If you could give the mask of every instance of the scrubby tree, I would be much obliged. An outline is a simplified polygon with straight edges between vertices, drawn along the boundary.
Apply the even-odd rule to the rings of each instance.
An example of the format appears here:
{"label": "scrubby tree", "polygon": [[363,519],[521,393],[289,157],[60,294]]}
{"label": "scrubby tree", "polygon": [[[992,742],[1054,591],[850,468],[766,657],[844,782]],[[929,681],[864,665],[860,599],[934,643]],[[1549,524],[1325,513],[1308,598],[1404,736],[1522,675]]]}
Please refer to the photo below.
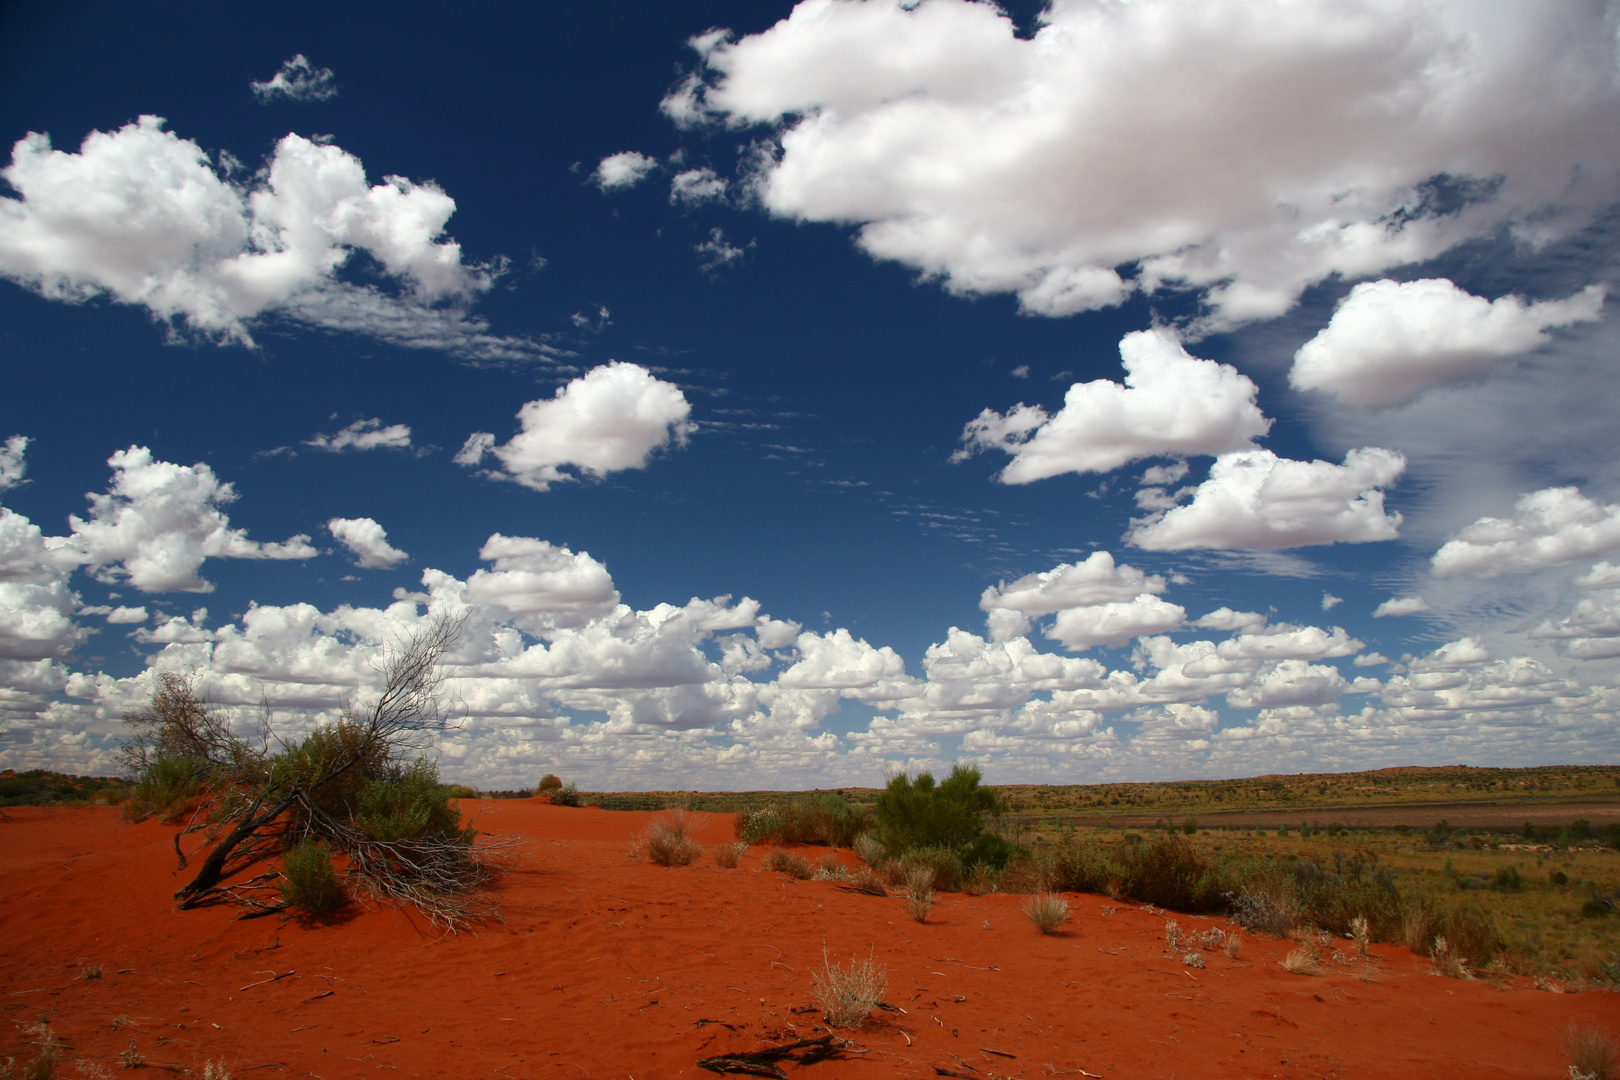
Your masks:
{"label": "scrubby tree", "polygon": [[999,811],[999,799],[994,790],[980,786],[981,774],[977,768],[956,764],[946,779],[937,783],[930,772],[921,772],[914,778],[902,773],[891,778],[883,791],[878,794],[873,812],[877,827],[875,836],[892,857],[923,849],[939,849],[952,853],[964,867],[980,862],[1003,866],[1014,850],[1013,845],[985,831],[984,818]]}
{"label": "scrubby tree", "polygon": [[182,909],[226,901],[271,911],[280,906],[263,899],[285,874],[274,865],[298,846],[318,843],[345,862],[349,878],[375,896],[411,905],[439,924],[457,929],[490,910],[477,896],[509,845],[486,841],[475,846],[475,830],[464,828],[432,761],[418,756],[445,727],[440,662],[460,634],[461,620],[440,618],[392,645],[381,664],[382,689],[369,708],[348,707],[335,723],[319,726],[300,741],[284,743],[266,724],[257,743],[239,736],[184,676],[164,674],[147,710],[124,717],[134,733],[123,754],[147,795],[137,811],[190,809],[189,821],[174,841],[183,869],[189,861],[179,845],[182,836],[206,829],[205,853],[192,879],[174,895]]}

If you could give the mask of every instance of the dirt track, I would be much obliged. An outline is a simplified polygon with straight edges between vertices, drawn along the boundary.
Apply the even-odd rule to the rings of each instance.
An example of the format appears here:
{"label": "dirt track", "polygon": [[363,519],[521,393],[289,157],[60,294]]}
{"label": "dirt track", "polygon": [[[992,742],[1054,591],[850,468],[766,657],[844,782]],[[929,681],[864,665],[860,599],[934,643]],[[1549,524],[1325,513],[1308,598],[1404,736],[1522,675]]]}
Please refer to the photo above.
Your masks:
{"label": "dirt track", "polygon": [[[1294,827],[1305,821],[1324,826],[1330,823],[1352,827],[1391,827],[1404,824],[1416,828],[1427,828],[1445,819],[1452,827],[1504,831],[1518,830],[1527,822],[1539,825],[1566,825],[1582,818],[1597,827],[1620,822],[1620,802],[1519,803],[1487,802],[1438,804],[1430,803],[1360,807],[1304,807],[1287,809],[1203,812],[1196,815],[1201,827],[1274,827],[1284,824]],[[1106,821],[1117,827],[1150,827],[1165,819],[1178,823],[1186,814],[1153,813],[1149,814],[1063,815],[1061,819],[1083,825],[1098,825]]]}

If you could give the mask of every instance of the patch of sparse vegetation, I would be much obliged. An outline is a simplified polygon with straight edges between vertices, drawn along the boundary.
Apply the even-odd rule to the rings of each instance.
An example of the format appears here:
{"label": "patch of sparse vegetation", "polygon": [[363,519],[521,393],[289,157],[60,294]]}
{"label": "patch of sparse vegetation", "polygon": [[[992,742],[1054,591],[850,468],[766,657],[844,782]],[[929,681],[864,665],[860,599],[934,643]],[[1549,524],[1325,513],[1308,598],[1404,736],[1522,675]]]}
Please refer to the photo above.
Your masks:
{"label": "patch of sparse vegetation", "polygon": [[765,855],[761,864],[764,871],[785,873],[798,880],[808,880],[814,875],[814,869],[806,859],[779,848],[774,848]]}
{"label": "patch of sparse vegetation", "polygon": [[739,842],[717,845],[711,849],[716,864],[722,868],[731,869],[736,867],[749,845],[745,843]]}
{"label": "patch of sparse vegetation", "polygon": [[1287,953],[1280,963],[1283,968],[1293,974],[1315,975],[1320,973],[1322,956],[1321,949],[1313,942],[1307,941],[1301,943]]}
{"label": "patch of sparse vegetation", "polygon": [[1041,934],[1048,935],[1055,933],[1069,917],[1069,905],[1065,899],[1049,893],[1044,893],[1031,897],[1020,906],[1020,911]]}
{"label": "patch of sparse vegetation", "polygon": [[703,853],[703,846],[691,838],[690,834],[697,823],[694,816],[683,810],[671,810],[648,826],[647,830],[632,844],[632,852],[637,857],[662,866],[686,866],[696,861]]}
{"label": "patch of sparse vegetation", "polygon": [[1620,1040],[1609,1030],[1598,1026],[1573,1024],[1560,1035],[1560,1044],[1570,1060],[1569,1080],[1616,1080],[1620,1075]]}
{"label": "patch of sparse vegetation", "polygon": [[138,776],[131,813],[157,812],[172,818],[187,817],[182,836],[206,828],[204,852],[192,879],[175,894],[182,910],[215,903],[240,904],[263,911],[275,906],[265,894],[274,888],[275,874],[249,872],[280,859],[306,840],[319,840],[344,858],[347,875],[375,896],[414,907],[432,921],[451,930],[463,928],[494,910],[478,895],[520,837],[474,845],[475,831],[462,825],[431,760],[410,760],[447,724],[438,693],[443,676],[438,663],[459,636],[460,621],[440,617],[393,645],[381,665],[382,688],[369,709],[347,709],[336,723],[320,726],[297,742],[277,740],[273,731],[251,742],[233,731],[230,717],[208,704],[188,677],[164,672],[147,709],[124,716],[132,734],[121,753],[122,762]]}
{"label": "patch of sparse vegetation", "polygon": [[813,973],[813,991],[827,1024],[832,1027],[853,1027],[864,1023],[873,1009],[879,1005],[887,991],[886,973],[871,955],[864,959],[854,957],[846,964],[833,964],[824,948],[822,970]]}
{"label": "patch of sparse vegetation", "polygon": [[932,870],[924,865],[910,869],[905,884],[905,891],[908,915],[915,921],[921,923],[926,921],[933,905],[934,895],[934,876]]}
{"label": "patch of sparse vegetation", "polygon": [[871,830],[873,824],[871,812],[865,807],[852,804],[838,793],[825,793],[786,800],[755,810],[737,812],[736,831],[739,839],[753,843],[783,843],[816,844],[847,848]]}
{"label": "patch of sparse vegetation", "polygon": [[346,905],[350,899],[331,862],[330,850],[324,842],[307,838],[287,852],[283,859],[283,873],[280,889],[283,900],[288,906],[311,916],[319,917],[334,913]]}

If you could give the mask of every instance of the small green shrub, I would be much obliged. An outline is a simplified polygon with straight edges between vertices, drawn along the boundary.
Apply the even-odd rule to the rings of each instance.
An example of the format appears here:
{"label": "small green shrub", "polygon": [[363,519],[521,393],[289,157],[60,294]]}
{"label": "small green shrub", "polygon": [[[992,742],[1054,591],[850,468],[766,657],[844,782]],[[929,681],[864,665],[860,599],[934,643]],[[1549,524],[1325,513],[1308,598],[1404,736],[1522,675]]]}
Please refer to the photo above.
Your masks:
{"label": "small green shrub", "polygon": [[473,788],[467,785],[457,784],[442,785],[446,798],[471,799],[478,797],[478,792]]}
{"label": "small green shrub", "polygon": [[388,842],[421,838],[443,839],[470,844],[476,834],[472,828],[461,828],[459,809],[451,805],[446,789],[439,785],[437,764],[425,759],[420,759],[390,777],[368,781],[357,790],[354,801],[354,821],[370,840]]}
{"label": "small green shrub", "polygon": [[1121,845],[1113,853],[1122,870],[1124,893],[1130,898],[1182,912],[1204,912],[1220,910],[1225,906],[1224,893],[1231,891],[1218,866],[1205,857],[1188,841],[1172,834],[1159,833],[1139,845]]}
{"label": "small green shrub", "polygon": [[551,789],[547,796],[552,805],[567,807],[579,807],[581,799],[573,781]]}
{"label": "small green shrub", "polygon": [[283,877],[280,887],[281,896],[288,906],[313,916],[327,915],[341,909],[349,899],[332,865],[327,844],[310,839],[306,839],[286,852],[283,862]]}
{"label": "small green shrub", "polygon": [[1518,892],[1524,889],[1524,879],[1517,865],[1501,866],[1496,870],[1491,887],[1497,891],[1510,892]]}
{"label": "small green shrub", "polygon": [[133,823],[155,814],[165,823],[174,823],[200,796],[209,774],[208,762],[201,757],[179,756],[159,752],[150,758],[145,768],[138,777],[123,808],[124,817]]}
{"label": "small green shrub", "polygon": [[1189,816],[1182,822],[1182,833],[1189,836],[1194,835],[1198,832],[1198,822],[1196,816]]}
{"label": "small green shrub", "polygon": [[545,797],[555,790],[564,786],[561,780],[556,774],[546,774],[541,779],[535,791],[536,796]]}

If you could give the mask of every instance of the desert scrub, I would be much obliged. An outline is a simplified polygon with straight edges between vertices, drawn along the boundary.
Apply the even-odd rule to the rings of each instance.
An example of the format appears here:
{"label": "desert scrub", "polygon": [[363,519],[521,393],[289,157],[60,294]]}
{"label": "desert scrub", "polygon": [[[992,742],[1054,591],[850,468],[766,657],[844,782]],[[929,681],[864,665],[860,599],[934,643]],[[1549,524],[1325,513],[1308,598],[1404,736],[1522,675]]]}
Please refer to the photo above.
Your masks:
{"label": "desert scrub", "polygon": [[1315,975],[1320,973],[1322,956],[1320,948],[1313,942],[1307,941],[1301,943],[1289,952],[1279,964],[1292,974]]}
{"label": "desert scrub", "polygon": [[875,871],[869,867],[863,867],[856,871],[851,886],[858,891],[877,896],[887,896],[887,890],[883,881]]}
{"label": "desert scrub", "polygon": [[815,874],[811,864],[803,858],[778,848],[773,848],[762,860],[762,869],[768,872],[781,872],[799,880],[808,880]]}
{"label": "desert scrub", "polygon": [[962,864],[954,851],[944,847],[928,847],[907,851],[897,863],[908,884],[914,874],[925,872],[928,876],[930,890],[951,891],[959,885],[962,875]]}
{"label": "desert scrub", "polygon": [[839,794],[831,793],[797,798],[750,812],[739,812],[735,818],[738,838],[753,843],[781,843],[822,844],[834,847],[851,847],[873,827],[871,813],[864,807],[853,805]]}
{"label": "desert scrub", "polygon": [[1573,1024],[1560,1035],[1560,1044],[1570,1061],[1569,1080],[1616,1080],[1620,1073],[1620,1042],[1609,1030],[1595,1026]]}
{"label": "desert scrub", "polygon": [[650,824],[647,829],[632,845],[632,855],[662,866],[686,866],[697,860],[704,851],[703,846],[691,838],[690,833],[697,823],[693,816],[684,810],[670,810]]}
{"label": "desert scrub", "polygon": [[329,847],[324,843],[309,837],[287,851],[284,857],[280,893],[285,904],[308,915],[319,916],[330,914],[342,908],[350,900],[331,863]]}
{"label": "desert scrub", "polygon": [[934,879],[932,872],[927,867],[918,867],[912,869],[908,874],[905,885],[908,915],[915,921],[921,923],[926,921],[933,903]]}
{"label": "desert scrub", "polygon": [[1069,917],[1069,905],[1064,899],[1049,893],[1032,896],[1020,906],[1020,910],[1033,926],[1043,935],[1053,934]]}
{"label": "desert scrub", "polygon": [[731,869],[736,867],[749,845],[744,842],[715,845],[711,850],[716,863],[720,868]]}
{"label": "desert scrub", "polygon": [[846,964],[832,964],[824,946],[822,970],[813,973],[813,993],[827,1023],[832,1027],[848,1027],[861,1025],[880,1003],[887,990],[886,972],[871,955],[864,959],[854,957]]}

